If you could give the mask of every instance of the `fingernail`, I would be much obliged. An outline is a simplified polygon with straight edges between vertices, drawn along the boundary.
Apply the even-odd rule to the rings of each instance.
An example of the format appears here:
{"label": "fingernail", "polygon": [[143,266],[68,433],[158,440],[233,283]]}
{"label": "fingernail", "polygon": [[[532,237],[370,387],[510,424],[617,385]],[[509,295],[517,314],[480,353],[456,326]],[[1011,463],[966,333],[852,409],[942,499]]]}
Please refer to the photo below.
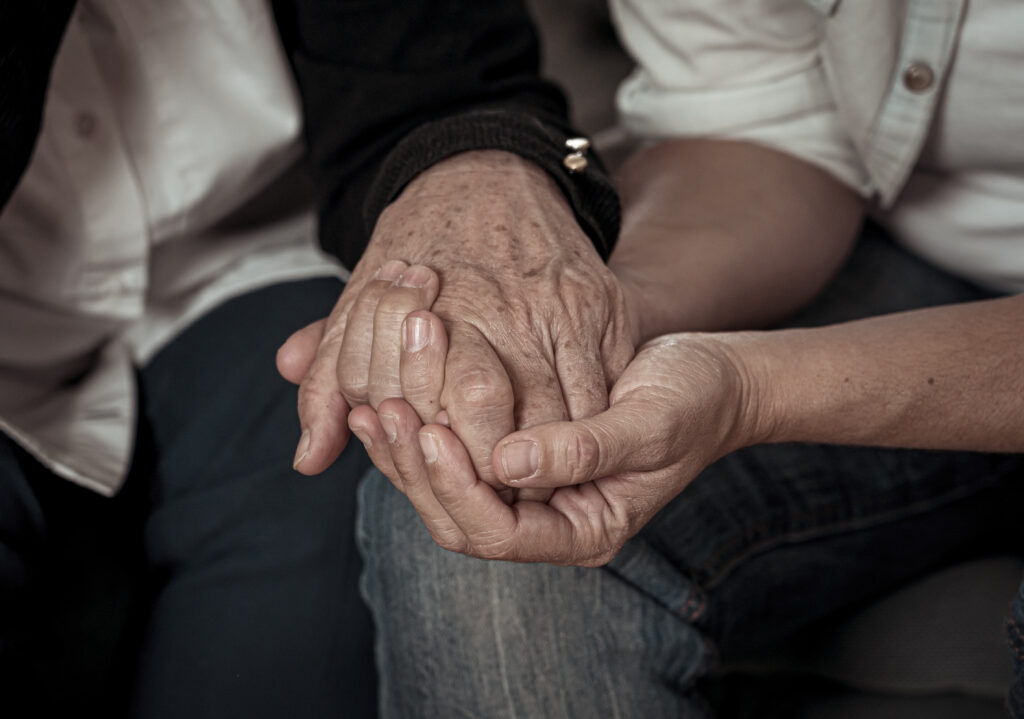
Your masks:
{"label": "fingernail", "polygon": [[445,410],[441,410],[435,415],[434,422],[447,427],[451,427],[449,413]]}
{"label": "fingernail", "polygon": [[426,463],[436,463],[438,456],[438,448],[436,439],[434,435],[429,433],[421,433],[419,436],[419,443]]}
{"label": "fingernail", "polygon": [[379,270],[378,279],[384,281],[393,282],[401,276],[407,267],[405,263],[397,260],[392,260],[384,264]]}
{"label": "fingernail", "polygon": [[367,450],[372,449],[372,442],[369,436],[362,430],[358,430],[352,429],[353,434],[357,437]]}
{"label": "fingernail", "polygon": [[381,413],[379,417],[382,426],[388,439],[389,443],[394,443],[397,436],[397,419],[392,415]]}
{"label": "fingernail", "polygon": [[297,469],[299,464],[305,459],[309,452],[311,441],[311,433],[309,429],[304,429],[299,441],[293,462],[293,469]]}
{"label": "fingernail", "polygon": [[398,281],[399,286],[414,288],[423,288],[428,282],[432,273],[428,268],[421,266],[412,266],[403,272]]}
{"label": "fingernail", "polygon": [[405,322],[405,350],[408,352],[417,352],[424,348],[429,341],[430,331],[430,327],[429,322],[422,318],[418,317],[408,317]]}
{"label": "fingernail", "polygon": [[536,473],[539,463],[539,449],[535,441],[518,441],[505,445],[502,449],[502,464],[508,481],[517,481],[531,477]]}

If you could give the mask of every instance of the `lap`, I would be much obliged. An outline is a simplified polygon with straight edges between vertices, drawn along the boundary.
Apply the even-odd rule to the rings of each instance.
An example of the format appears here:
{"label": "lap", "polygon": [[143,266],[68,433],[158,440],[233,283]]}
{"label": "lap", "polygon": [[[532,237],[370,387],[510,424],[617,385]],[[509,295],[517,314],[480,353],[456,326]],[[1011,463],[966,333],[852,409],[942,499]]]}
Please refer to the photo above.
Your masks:
{"label": "lap", "polygon": [[[137,713],[148,717],[233,715],[373,716],[376,701],[374,668],[371,659],[372,623],[356,586],[362,564],[354,543],[355,487],[370,465],[361,446],[354,442],[331,470],[314,478],[301,477],[290,468],[299,433],[295,388],[276,375],[274,351],[292,331],[327,314],[343,287],[337,280],[319,279],[275,285],[236,298],[211,311],[179,335],[138,372],[139,416],[132,468],[124,489],[113,501],[93,495],[40,469],[22,503],[29,517],[40,516],[44,544],[58,527],[67,527],[68,546],[81,546],[88,567],[125,553],[133,557],[121,574],[144,579],[126,593],[124,603],[141,608],[140,637],[131,648]],[[126,531],[97,547],[90,539],[113,513],[123,518]],[[110,600],[112,586],[96,586],[96,596]],[[83,590],[63,584],[64,593]]]}
{"label": "lap", "polygon": [[141,416],[131,479],[146,483],[150,501],[145,540],[150,564],[171,574],[186,558],[192,571],[199,571],[205,558],[215,561],[227,552],[246,552],[271,563],[277,555],[292,562],[304,553],[312,557],[338,544],[351,547],[356,484],[371,465],[360,445],[352,442],[335,465],[317,477],[300,477],[291,466],[300,431],[296,409],[296,388],[278,375],[274,362],[275,351],[292,331],[327,313],[343,287],[336,279],[319,279],[271,286],[229,301],[194,323],[138,372]]}
{"label": "lap", "polygon": [[378,625],[377,662],[381,679],[382,717],[463,715],[508,719],[512,717],[657,716],[697,716],[686,709],[699,700],[692,694],[692,684],[707,657],[703,636],[680,616],[603,569],[489,562],[447,552],[433,543],[409,502],[379,473],[365,480],[360,492],[359,538],[367,563],[363,583]]}
{"label": "lap", "polygon": [[[330,469],[317,477],[299,476],[291,467],[299,433],[295,388],[277,375],[274,358],[277,347],[296,329],[327,314],[343,287],[337,280],[321,279],[275,285],[229,301],[196,322],[140,371],[140,392],[151,453],[138,453],[137,462],[149,463],[152,504],[145,527],[146,560],[155,578],[157,595],[145,637],[137,699],[141,713],[148,717],[222,715],[279,716],[297,713],[303,716],[373,715],[375,679],[371,658],[372,622],[357,589],[362,563],[354,542],[355,489],[370,465],[362,446],[353,442]],[[191,687],[187,694],[173,692],[183,681]]]}
{"label": "lap", "polygon": [[[394,715],[414,714],[400,697],[428,696],[492,716],[530,715],[529,707],[550,706],[545,716],[604,714],[613,703],[621,715],[702,716],[706,710],[693,688],[720,652],[742,651],[933,568],[1013,540],[1013,506],[1020,507],[1022,457],[820,446],[762,446],[735,453],[710,468],[631,541],[608,567],[598,570],[485,563],[445,553],[433,546],[402,497],[381,480],[364,485],[360,536],[367,558],[367,590],[382,633],[378,656]],[[793,320],[794,324],[815,325],[942,303],[980,300],[991,295],[927,265],[869,231],[844,270],[814,305]],[[440,650],[408,636],[414,626],[436,629]],[[482,677],[453,683],[483,666]]]}
{"label": "lap", "polygon": [[[361,494],[360,539],[367,560],[366,588],[379,628],[378,662],[383,678],[385,716],[428,716],[458,706],[483,716],[596,716],[617,705],[619,716],[706,716],[698,684],[722,657],[742,655],[843,608],[876,595],[932,569],[995,550],[1022,549],[1016,522],[1024,492],[1018,480],[1022,466],[1012,458],[995,458],[989,466],[996,478],[974,485],[968,469],[986,469],[976,458],[941,454],[887,458],[907,474],[889,474],[890,493],[870,498],[870,482],[860,492],[832,493],[824,486],[835,481],[828,465],[815,464],[815,447],[789,447],[773,457],[744,457],[742,473],[730,462],[703,476],[705,488],[693,484],[605,568],[593,569],[487,562],[446,552],[433,544],[408,502],[381,476],[365,482]],[[849,481],[863,479],[888,453],[867,462],[867,450],[850,450],[848,467],[862,466],[865,476],[845,475]],[[788,475],[770,464],[789,451]]]}
{"label": "lap", "polygon": [[935,568],[991,552],[1024,551],[1014,526],[1024,491],[1018,479],[1024,472],[1024,458],[1013,456],[806,445],[752,447],[724,458],[706,471],[643,529],[608,567],[641,588],[649,581],[644,556],[655,552],[663,565],[690,579],[698,596],[687,600],[700,611],[694,617],[727,656],[757,648],[838,609],[876,595]]}

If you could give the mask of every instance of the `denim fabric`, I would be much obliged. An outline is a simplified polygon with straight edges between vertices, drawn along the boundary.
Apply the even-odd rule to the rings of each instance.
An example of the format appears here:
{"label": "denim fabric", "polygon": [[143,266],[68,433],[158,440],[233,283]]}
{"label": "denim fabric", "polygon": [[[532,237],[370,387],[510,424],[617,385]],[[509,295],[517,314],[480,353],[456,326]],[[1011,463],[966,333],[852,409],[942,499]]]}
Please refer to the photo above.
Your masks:
{"label": "denim fabric", "polygon": [[[711,717],[699,683],[721,658],[745,653],[841,608],[884,591],[932,569],[998,548],[1021,551],[1016,515],[1024,495],[1024,461],[1018,456],[801,445],[757,446],[728,456],[706,471],[629,542],[607,568],[589,569],[484,562],[445,552],[434,545],[406,501],[381,476],[368,479],[361,489],[358,535],[367,563],[363,584],[378,626],[377,656],[382,685],[382,716],[549,717]],[[869,231],[840,276],[810,310],[794,320],[798,325],[832,322],[868,314],[985,297],[987,293],[932,269]]]}
{"label": "denim fabric", "polygon": [[1007,621],[1007,630],[1013,655],[1014,667],[1014,677],[1008,697],[1008,705],[1011,716],[1015,719],[1024,719],[1024,582],[1022,582],[1010,616]]}
{"label": "denim fabric", "polygon": [[6,716],[124,716],[134,692],[132,715],[146,717],[373,717],[376,704],[371,618],[357,587],[362,564],[354,541],[355,487],[370,465],[362,446],[354,442],[332,469],[317,477],[301,477],[290,466],[299,434],[294,388],[277,375],[273,353],[290,332],[328,313],[343,287],[336,279],[319,279],[275,285],[232,300],[199,320],[139,371],[140,416],[133,466],[122,493],[109,500],[55,477],[0,434],[0,712]]}

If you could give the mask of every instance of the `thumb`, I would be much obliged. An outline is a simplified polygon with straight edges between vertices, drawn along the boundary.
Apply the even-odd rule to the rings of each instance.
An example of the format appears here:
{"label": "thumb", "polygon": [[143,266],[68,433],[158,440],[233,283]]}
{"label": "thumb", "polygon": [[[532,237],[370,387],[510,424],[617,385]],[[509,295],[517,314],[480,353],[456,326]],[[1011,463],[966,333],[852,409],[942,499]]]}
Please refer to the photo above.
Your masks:
{"label": "thumb", "polygon": [[292,334],[278,350],[276,356],[276,364],[278,371],[284,379],[294,384],[300,384],[312,366],[316,356],[317,350],[324,333],[327,320],[324,318],[308,325]]}
{"label": "thumb", "polygon": [[613,406],[604,412],[589,418],[570,422],[552,422],[514,433],[501,440],[496,447],[491,460],[499,481],[514,487],[556,487],[574,485],[622,473],[652,471],[672,463],[673,438],[679,429],[645,387],[618,398]]}

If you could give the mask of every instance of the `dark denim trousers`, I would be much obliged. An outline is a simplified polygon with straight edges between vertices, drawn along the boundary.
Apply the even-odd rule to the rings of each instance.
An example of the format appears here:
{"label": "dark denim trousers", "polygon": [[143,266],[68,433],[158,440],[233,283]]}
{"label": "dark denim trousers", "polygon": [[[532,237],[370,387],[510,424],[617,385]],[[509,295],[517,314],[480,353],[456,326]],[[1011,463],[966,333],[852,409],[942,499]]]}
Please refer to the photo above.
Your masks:
{"label": "dark denim trousers", "polygon": [[373,717],[376,704],[371,618],[357,590],[361,563],[354,541],[355,488],[370,464],[360,444],[355,441],[331,470],[315,478],[301,477],[290,468],[299,433],[295,388],[276,375],[275,349],[294,330],[329,313],[343,286],[335,279],[319,279],[272,286],[226,303],[194,324],[138,372],[140,415],[133,467],[124,489],[113,500],[101,497],[54,476],[0,434],[0,715],[7,717],[120,716],[196,718]]}
{"label": "dark denim trousers", "polygon": [[1007,620],[1007,629],[1013,655],[1014,669],[1014,678],[1008,696],[1008,706],[1013,719],[1024,719],[1024,583],[1022,583],[1015,601],[1011,615]]}
{"label": "dark denim trousers", "polygon": [[[588,569],[478,561],[446,552],[435,547],[408,503],[380,476],[366,480],[360,494],[359,538],[366,562],[365,587],[378,627],[377,653],[384,717],[705,717],[711,714],[698,682],[723,658],[753,650],[846,606],[870,598],[943,565],[994,551],[1021,551],[1020,511],[1024,490],[1024,458],[1019,456],[802,445],[753,446],[715,463],[645,527],[606,568]],[[988,293],[931,268],[869,231],[832,287],[794,324],[821,324],[897,310],[984,298]]]}

